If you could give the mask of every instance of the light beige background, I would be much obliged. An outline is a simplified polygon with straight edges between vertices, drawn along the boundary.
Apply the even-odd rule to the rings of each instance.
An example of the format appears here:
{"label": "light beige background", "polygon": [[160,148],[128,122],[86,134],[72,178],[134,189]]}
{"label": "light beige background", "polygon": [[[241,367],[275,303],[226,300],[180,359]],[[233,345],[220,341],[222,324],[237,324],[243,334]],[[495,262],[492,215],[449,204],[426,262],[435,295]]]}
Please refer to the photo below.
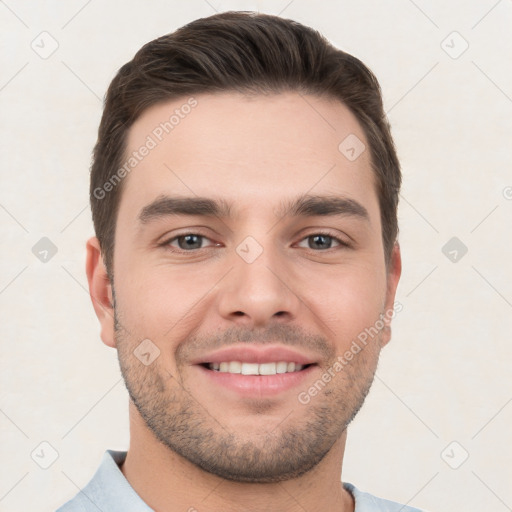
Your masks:
{"label": "light beige background", "polygon": [[[414,1],[410,0],[309,1],[99,1],[35,2],[7,0],[0,2],[0,108],[1,172],[0,205],[1,234],[0,297],[1,354],[0,393],[0,511],[9,512],[25,510],[53,511],[91,478],[105,449],[126,449],[128,441],[127,397],[114,350],[104,347],[86,289],[84,240],[93,233],[88,204],[88,168],[101,112],[101,98],[118,68],[129,59],[142,44],[199,17],[230,9],[257,10],[295,19],[322,31],[333,44],[360,57],[379,77],[403,168],[404,182],[399,213],[404,269],[397,297],[404,307],[394,322],[394,338],[383,354],[372,393],[350,429],[343,479],[378,495],[438,512],[512,511],[512,381],[511,377],[512,343],[512,168],[511,142],[512,114],[512,1]],[[48,237],[59,251],[45,263],[34,255],[31,248],[43,237]],[[441,250],[453,236],[466,245],[469,252],[453,263]],[[53,452],[43,441],[49,443],[59,456],[48,468]],[[43,55],[51,50],[54,39],[59,46],[51,56]],[[193,503],[200,512],[202,496]]]}

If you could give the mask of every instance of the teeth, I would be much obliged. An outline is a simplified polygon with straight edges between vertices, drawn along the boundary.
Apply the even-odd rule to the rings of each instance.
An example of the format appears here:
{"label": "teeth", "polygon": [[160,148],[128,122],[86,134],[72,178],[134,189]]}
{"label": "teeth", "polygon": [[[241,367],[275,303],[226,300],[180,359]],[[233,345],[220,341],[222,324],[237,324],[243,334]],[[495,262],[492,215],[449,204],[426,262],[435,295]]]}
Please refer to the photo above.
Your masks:
{"label": "teeth", "polygon": [[276,363],[263,363],[259,365],[259,374],[262,375],[275,375],[276,373]]}
{"label": "teeth", "polygon": [[284,362],[278,362],[276,366],[276,373],[286,373],[287,371],[287,369],[288,363]]}
{"label": "teeth", "polygon": [[229,361],[231,362],[211,363],[208,365],[209,369],[226,373],[230,373],[248,375],[271,375],[295,372],[302,370],[304,366],[293,362],[274,362],[257,364],[259,363],[244,363],[237,361]]}
{"label": "teeth", "polygon": [[229,363],[229,367],[227,371],[228,371],[231,373],[241,373],[242,371],[242,363],[237,361],[233,361]]}
{"label": "teeth", "polygon": [[256,363],[242,363],[241,366],[241,373],[244,375],[258,375],[259,373],[259,365]]}

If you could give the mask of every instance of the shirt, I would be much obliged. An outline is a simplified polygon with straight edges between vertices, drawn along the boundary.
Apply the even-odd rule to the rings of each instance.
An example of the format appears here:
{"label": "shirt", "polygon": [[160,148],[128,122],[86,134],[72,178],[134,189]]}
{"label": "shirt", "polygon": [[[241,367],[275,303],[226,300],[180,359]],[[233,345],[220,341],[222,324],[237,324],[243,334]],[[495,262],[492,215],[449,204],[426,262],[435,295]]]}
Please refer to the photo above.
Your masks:
{"label": "shirt", "polygon": [[[90,482],[73,498],[56,511],[61,512],[154,512],[140,497],[131,486],[118,466],[124,462],[127,452],[107,450],[104,454],[100,465]],[[380,498],[359,490],[352,484],[345,482],[344,487],[354,496],[355,506],[355,512],[423,512],[418,509]]]}

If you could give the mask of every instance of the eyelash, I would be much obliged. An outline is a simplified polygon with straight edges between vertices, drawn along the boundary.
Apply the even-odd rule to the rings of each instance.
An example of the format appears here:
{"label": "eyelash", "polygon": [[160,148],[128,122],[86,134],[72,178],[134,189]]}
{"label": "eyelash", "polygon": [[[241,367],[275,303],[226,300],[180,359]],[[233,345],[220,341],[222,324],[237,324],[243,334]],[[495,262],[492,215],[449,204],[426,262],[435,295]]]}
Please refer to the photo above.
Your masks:
{"label": "eyelash", "polygon": [[[196,232],[186,232],[172,237],[158,245],[176,253],[192,253],[215,247],[215,245],[207,247],[202,247],[198,249],[185,250],[170,246],[170,243],[180,238],[185,237],[190,235],[194,235],[212,241],[207,236]],[[326,236],[330,238],[340,245],[326,249],[315,250],[308,247],[307,250],[315,252],[328,252],[334,250],[334,249],[347,248],[351,247],[350,244],[344,241],[327,231],[318,231],[310,234],[302,238],[300,242],[317,235]]]}

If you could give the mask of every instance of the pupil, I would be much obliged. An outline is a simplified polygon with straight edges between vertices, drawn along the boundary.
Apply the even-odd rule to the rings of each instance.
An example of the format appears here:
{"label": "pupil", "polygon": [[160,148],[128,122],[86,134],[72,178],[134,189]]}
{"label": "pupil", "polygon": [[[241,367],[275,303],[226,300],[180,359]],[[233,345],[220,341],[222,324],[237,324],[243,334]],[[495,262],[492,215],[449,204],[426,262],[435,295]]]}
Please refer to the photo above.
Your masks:
{"label": "pupil", "polygon": [[[325,249],[330,248],[325,246],[326,242],[329,246],[328,242],[330,241],[331,237],[327,235],[315,235],[312,237],[314,241],[313,244],[318,244],[316,248]],[[310,243],[310,246],[312,249],[311,245]],[[321,245],[324,244],[324,246]]]}
{"label": "pupil", "polygon": [[[200,236],[196,235],[186,235],[181,237],[180,236],[179,242],[180,248],[185,249],[196,248],[200,248],[201,244],[200,241]],[[180,242],[184,241],[184,243],[183,244]]]}

